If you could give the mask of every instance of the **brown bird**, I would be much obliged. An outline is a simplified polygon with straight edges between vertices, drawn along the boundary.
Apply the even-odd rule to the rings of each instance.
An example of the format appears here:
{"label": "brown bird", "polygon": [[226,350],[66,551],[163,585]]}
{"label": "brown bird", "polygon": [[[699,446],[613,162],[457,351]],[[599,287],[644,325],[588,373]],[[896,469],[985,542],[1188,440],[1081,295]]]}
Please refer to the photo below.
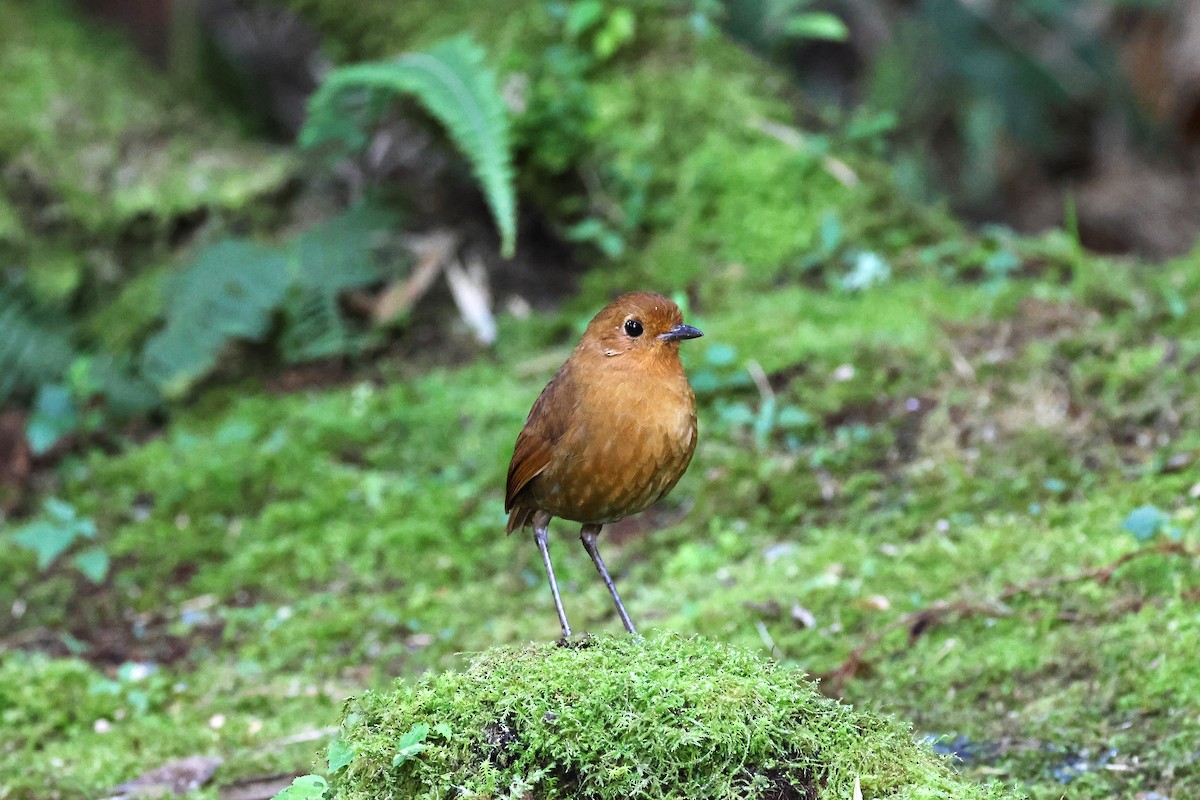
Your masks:
{"label": "brown bird", "polygon": [[518,437],[508,471],[505,510],[510,511],[507,532],[531,526],[548,576],[564,639],[571,636],[548,551],[547,526],[553,516],[582,523],[581,540],[611,594],[626,631],[637,634],[598,552],[597,539],[603,525],[642,511],[667,494],[684,474],[696,448],[697,424],[694,395],[679,359],[679,341],[702,336],[700,330],[685,324],[677,304],[659,294],[636,291],[617,298],[591,320],[580,342],[536,400]]}

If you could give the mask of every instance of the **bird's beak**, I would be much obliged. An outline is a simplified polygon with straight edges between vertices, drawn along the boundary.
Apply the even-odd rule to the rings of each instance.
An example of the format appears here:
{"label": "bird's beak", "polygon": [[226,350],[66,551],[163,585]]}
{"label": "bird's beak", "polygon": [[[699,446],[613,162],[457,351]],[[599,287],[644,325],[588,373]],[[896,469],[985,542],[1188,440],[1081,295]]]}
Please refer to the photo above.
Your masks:
{"label": "bird's beak", "polygon": [[660,339],[667,342],[698,338],[704,334],[697,328],[682,323],[676,325],[672,328],[658,337]]}

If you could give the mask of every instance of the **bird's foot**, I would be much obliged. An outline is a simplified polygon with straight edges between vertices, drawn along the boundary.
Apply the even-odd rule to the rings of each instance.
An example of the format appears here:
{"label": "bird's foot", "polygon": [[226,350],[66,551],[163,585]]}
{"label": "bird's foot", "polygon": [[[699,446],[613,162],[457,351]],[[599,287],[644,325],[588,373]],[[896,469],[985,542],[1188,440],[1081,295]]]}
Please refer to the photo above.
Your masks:
{"label": "bird's foot", "polygon": [[558,647],[576,650],[585,649],[591,646],[594,642],[594,637],[588,632],[584,631],[567,637],[560,637],[556,644]]}

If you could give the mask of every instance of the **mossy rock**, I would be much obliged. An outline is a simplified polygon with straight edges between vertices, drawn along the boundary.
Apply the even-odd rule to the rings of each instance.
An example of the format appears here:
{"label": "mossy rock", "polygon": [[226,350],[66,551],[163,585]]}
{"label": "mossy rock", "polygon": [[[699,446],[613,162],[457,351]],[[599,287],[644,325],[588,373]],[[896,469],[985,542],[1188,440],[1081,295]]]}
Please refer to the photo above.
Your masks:
{"label": "mossy rock", "polygon": [[976,785],[957,777],[943,759],[914,739],[908,727],[889,718],[859,711],[822,696],[804,676],[750,652],[699,638],[662,634],[648,640],[630,637],[590,638],[568,647],[546,644],[519,649],[497,648],[476,656],[466,671],[433,674],[412,685],[400,682],[390,694],[369,692],[347,703],[339,738],[331,748],[335,798],[443,798],[452,796],[534,798],[853,798],[857,784],[863,798],[999,798],[1008,796],[1000,788]]}

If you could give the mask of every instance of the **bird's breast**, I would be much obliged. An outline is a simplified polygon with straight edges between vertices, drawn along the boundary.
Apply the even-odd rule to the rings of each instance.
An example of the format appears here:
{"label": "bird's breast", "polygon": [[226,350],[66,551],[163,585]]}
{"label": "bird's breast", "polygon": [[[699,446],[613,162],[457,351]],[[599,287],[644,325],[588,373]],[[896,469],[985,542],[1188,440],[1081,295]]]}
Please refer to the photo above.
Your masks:
{"label": "bird's breast", "polygon": [[538,505],[556,516],[587,523],[607,523],[644,510],[672,488],[686,470],[695,449],[697,432],[694,396],[681,370],[678,375],[650,380],[633,375],[619,377],[580,395],[575,423],[554,447],[554,456],[537,482]]}

